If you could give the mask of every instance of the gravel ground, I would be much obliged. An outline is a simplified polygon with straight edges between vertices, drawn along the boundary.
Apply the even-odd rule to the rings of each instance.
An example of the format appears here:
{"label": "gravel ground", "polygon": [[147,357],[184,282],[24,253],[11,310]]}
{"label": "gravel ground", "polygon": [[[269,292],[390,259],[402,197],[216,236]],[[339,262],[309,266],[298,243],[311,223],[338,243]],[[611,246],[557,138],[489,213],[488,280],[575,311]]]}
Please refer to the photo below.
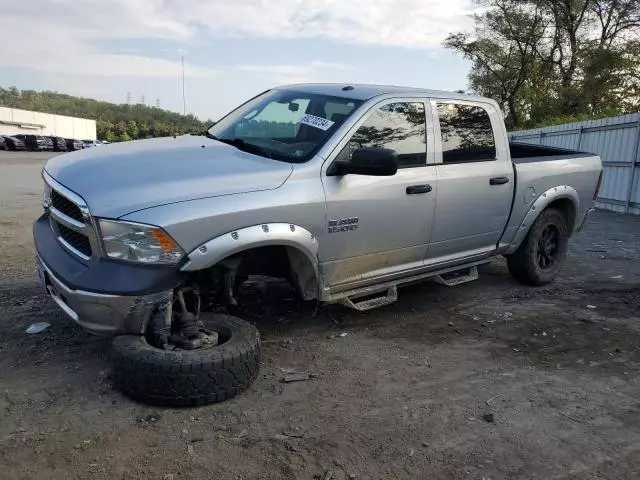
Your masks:
{"label": "gravel ground", "polygon": [[[0,273],[0,479],[350,479],[640,479],[640,218],[596,211],[586,230],[572,239],[567,262],[559,280],[546,288],[526,288],[512,281],[502,259],[483,268],[478,282],[451,288],[429,283],[402,288],[397,304],[362,314],[338,307],[323,308],[314,319],[313,308],[298,304],[281,284],[270,284],[262,301],[250,284],[245,290],[242,316],[257,323],[264,337],[264,361],[259,378],[245,394],[225,403],[190,409],[160,409],[134,403],[111,389],[108,339],[89,336],[66,319],[42,293],[35,281],[31,224],[40,211],[40,170],[46,154],[0,153]],[[317,373],[311,380],[286,385],[279,382],[284,368]],[[27,335],[24,330],[35,321],[49,321],[53,326],[39,335]]]}

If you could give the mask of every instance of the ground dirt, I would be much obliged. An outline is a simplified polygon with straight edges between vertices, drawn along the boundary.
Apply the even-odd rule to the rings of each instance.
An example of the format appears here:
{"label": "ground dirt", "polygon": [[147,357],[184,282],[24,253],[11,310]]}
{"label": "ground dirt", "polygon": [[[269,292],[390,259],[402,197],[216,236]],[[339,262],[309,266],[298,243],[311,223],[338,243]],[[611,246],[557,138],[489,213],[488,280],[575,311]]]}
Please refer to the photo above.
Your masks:
{"label": "ground dirt", "polygon": [[[60,314],[35,281],[31,224],[40,211],[40,171],[45,155],[6,153],[0,157],[0,319],[0,479],[458,479],[640,479],[640,218],[596,211],[586,231],[572,238],[568,259],[559,279],[547,288],[521,287],[509,277],[504,260],[483,267],[479,281],[453,288],[427,283],[401,289],[397,304],[362,314],[339,307],[321,308],[314,318],[314,307],[298,303],[280,283],[251,283],[244,288],[242,316],[260,327],[264,344],[264,359],[260,376],[248,391],[231,401],[194,409],[164,409],[137,404],[112,389],[110,377],[110,340],[88,335]],[[307,381],[285,384],[279,380],[288,369],[316,374]],[[49,321],[53,326],[38,335],[26,335],[25,328],[37,321]]]}

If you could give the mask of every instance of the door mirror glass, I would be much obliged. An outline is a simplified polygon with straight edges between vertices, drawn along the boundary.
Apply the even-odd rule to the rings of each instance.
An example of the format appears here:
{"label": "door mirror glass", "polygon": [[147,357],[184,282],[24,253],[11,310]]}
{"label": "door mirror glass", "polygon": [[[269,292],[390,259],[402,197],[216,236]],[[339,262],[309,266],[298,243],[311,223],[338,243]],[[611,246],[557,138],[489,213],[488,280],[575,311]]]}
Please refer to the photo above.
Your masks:
{"label": "door mirror glass", "polygon": [[337,160],[332,164],[327,173],[328,176],[340,176],[349,174],[358,175],[381,176],[392,176],[397,173],[398,165],[398,156],[396,150],[374,147],[357,148],[352,154],[350,161],[345,161]]}

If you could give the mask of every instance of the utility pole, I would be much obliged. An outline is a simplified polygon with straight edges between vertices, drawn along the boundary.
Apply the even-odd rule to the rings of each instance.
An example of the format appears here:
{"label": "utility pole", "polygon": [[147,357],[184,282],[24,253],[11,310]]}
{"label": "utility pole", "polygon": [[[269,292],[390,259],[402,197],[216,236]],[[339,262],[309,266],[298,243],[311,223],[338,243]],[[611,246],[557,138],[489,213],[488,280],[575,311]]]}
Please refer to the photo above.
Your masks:
{"label": "utility pole", "polygon": [[145,105],[145,95],[143,95],[145,94],[141,95],[141,104],[144,105]]}
{"label": "utility pole", "polygon": [[160,100],[161,99],[157,98],[156,103],[156,107],[159,108],[160,108]]}
{"label": "utility pole", "polygon": [[127,92],[126,99],[126,103],[129,105],[131,102],[131,93],[129,92]]}
{"label": "utility pole", "polygon": [[186,115],[186,107],[185,86],[185,77],[184,60],[184,56],[181,56],[182,74],[182,87],[183,107],[183,115]]}

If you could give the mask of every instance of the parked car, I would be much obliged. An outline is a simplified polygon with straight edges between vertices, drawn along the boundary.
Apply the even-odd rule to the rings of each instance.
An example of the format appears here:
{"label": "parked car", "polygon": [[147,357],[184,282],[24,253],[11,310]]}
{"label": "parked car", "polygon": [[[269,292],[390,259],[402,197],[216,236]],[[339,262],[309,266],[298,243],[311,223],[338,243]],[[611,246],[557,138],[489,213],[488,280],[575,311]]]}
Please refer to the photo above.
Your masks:
{"label": "parked car", "polygon": [[0,150],[6,150],[7,148],[6,143],[3,136],[0,136]]}
{"label": "parked car", "polygon": [[66,139],[66,144],[68,152],[69,151],[80,150],[84,148],[84,144],[82,141],[74,139]]}
{"label": "parked car", "polygon": [[23,140],[17,138],[13,136],[6,136],[6,135],[2,137],[4,140],[8,151],[9,150],[15,151],[18,150],[26,150],[26,146]]}
{"label": "parked car", "polygon": [[52,142],[50,149],[45,137],[37,135],[29,134],[17,134],[13,136],[23,141],[28,149],[34,151],[41,151],[46,150],[53,149]]}
{"label": "parked car", "polygon": [[53,137],[45,136],[43,137],[42,137],[45,143],[45,150],[50,151],[54,151],[54,142],[52,138]]}
{"label": "parked car", "polygon": [[527,286],[552,283],[561,269],[571,235],[583,228],[600,185],[603,164],[597,155],[536,145],[509,144],[499,105],[494,100],[463,94],[397,87],[323,84],[276,88],[261,94],[224,117],[203,136],[183,136],[128,142],[85,153],[82,162],[53,157],[44,166],[46,212],[33,225],[39,275],[52,298],[74,321],[92,332],[125,334],[114,339],[114,384],[136,399],[168,405],[189,405],[224,400],[244,389],[257,374],[260,348],[256,327],[235,317],[205,313],[219,304],[237,306],[236,290],[251,274],[285,278],[305,300],[341,304],[362,311],[397,301],[397,287],[429,278],[451,287],[478,278],[477,266],[506,255],[509,272]]}
{"label": "parked car", "polygon": [[50,137],[46,137],[49,138],[52,142],[52,147],[54,151],[66,151],[68,150],[66,141],[64,138],[56,136],[52,136]]}
{"label": "parked car", "polygon": [[96,140],[83,140],[84,146],[84,148],[89,148],[97,146],[99,146],[102,144],[98,141]]}

